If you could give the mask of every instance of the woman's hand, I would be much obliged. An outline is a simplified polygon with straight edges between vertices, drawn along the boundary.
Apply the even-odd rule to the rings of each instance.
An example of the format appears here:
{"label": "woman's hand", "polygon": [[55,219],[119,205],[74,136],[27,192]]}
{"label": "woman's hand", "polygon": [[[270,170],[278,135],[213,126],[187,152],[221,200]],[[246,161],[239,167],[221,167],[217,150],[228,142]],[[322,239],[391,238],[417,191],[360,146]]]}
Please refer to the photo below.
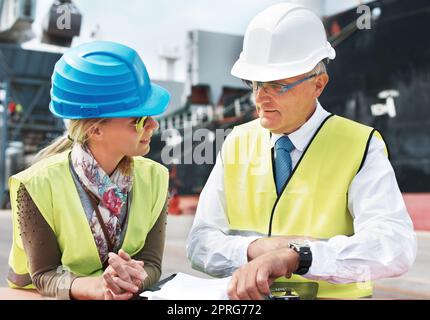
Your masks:
{"label": "woman's hand", "polygon": [[70,291],[70,295],[72,299],[77,300],[102,300],[106,299],[106,288],[105,288],[103,276],[97,276],[95,277],[79,277],[75,279],[72,283]]}
{"label": "woman's hand", "polygon": [[140,261],[133,260],[126,252],[121,249],[118,254],[113,253],[109,253],[109,265],[103,274],[105,295],[105,299],[130,299],[133,295],[137,293],[142,289],[144,281],[147,275],[143,267],[144,263]]}
{"label": "woman's hand", "polygon": [[81,277],[74,280],[71,287],[71,295],[72,299],[116,300],[128,300],[142,288],[144,280],[148,276],[143,268],[144,262],[133,260],[129,255],[122,250],[120,250],[119,254],[109,253],[109,267],[104,271],[103,275],[95,277]]}

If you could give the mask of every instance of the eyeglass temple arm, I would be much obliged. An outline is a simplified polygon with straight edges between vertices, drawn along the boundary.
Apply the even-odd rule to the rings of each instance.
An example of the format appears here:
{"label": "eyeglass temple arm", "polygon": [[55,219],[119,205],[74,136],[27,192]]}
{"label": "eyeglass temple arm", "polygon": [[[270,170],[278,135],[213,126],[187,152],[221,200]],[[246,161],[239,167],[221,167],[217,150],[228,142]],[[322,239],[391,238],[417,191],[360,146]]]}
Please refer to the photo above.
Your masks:
{"label": "eyeglass temple arm", "polygon": [[312,74],[294,83],[286,85],[282,85],[282,91],[285,92],[309,79],[313,78],[314,77],[318,75],[316,74]]}

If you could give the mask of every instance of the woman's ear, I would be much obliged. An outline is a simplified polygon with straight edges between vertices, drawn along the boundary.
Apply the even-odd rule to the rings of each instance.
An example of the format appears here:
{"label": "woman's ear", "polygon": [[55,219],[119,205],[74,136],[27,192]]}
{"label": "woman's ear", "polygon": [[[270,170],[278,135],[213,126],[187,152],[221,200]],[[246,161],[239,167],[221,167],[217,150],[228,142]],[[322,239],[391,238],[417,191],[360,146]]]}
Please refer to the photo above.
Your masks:
{"label": "woman's ear", "polygon": [[98,141],[99,141],[102,139],[103,135],[103,131],[98,124],[95,124],[91,126],[88,131],[88,138]]}
{"label": "woman's ear", "polygon": [[321,95],[329,80],[329,77],[327,73],[323,73],[319,75],[318,75],[315,80],[316,87],[315,92],[315,99],[319,97]]}

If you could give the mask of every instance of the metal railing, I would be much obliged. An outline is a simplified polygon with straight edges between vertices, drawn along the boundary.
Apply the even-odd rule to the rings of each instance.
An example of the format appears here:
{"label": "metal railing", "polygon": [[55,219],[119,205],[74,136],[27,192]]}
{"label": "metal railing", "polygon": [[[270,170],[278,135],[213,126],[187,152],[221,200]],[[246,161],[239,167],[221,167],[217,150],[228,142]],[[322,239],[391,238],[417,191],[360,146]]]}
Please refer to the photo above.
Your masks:
{"label": "metal railing", "polygon": [[203,127],[215,121],[223,120],[227,115],[233,113],[235,117],[239,118],[242,116],[254,107],[253,95],[249,93],[239,98],[235,99],[233,103],[226,107],[215,107],[211,105],[197,106],[193,106],[191,110],[188,109],[181,113],[177,113],[173,115],[164,117],[158,120],[160,125],[159,132],[163,132],[164,130],[173,129],[182,130],[189,127]]}

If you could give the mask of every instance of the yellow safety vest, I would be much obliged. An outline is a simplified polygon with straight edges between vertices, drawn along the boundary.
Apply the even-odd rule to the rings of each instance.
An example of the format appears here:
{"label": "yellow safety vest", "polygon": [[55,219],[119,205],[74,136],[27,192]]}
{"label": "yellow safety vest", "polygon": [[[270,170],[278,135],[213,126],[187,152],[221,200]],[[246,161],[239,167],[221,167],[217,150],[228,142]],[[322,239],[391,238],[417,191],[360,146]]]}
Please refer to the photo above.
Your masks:
{"label": "yellow safety vest", "polygon": [[[322,239],[327,239],[339,235],[350,236],[354,234],[353,221],[348,208],[348,188],[364,161],[370,139],[373,135],[382,139],[379,133],[372,128],[338,116],[329,116],[317,131],[294,170],[281,195],[277,196],[274,175],[273,155],[270,145],[270,132],[261,126],[258,119],[236,127],[227,138],[223,146],[222,153],[227,213],[230,229],[236,234],[248,234],[253,231],[263,235],[306,236]],[[325,281],[317,281],[319,285],[318,298],[354,298],[372,295],[372,283],[333,284]],[[296,275],[289,279],[281,278],[276,281],[299,282],[309,282],[306,278]]]}
{"label": "yellow safety vest", "polygon": [[[69,166],[68,155],[70,151],[66,151],[43,160],[23,171],[11,177],[9,181],[13,219],[13,241],[8,263],[16,275],[25,275],[29,273],[27,256],[24,250],[19,228],[17,216],[17,192],[19,185],[23,184],[43,216],[55,234],[61,251],[61,262],[63,267],[73,273],[80,276],[96,276],[102,274],[103,270],[96,245],[86,216],[79,197]],[[165,203],[168,190],[168,170],[164,166],[149,159],[141,157],[134,157],[134,177],[132,189],[132,199],[125,237],[121,248],[131,255],[137,254],[143,247],[148,233],[155,223]],[[10,286],[15,288],[20,287],[8,280]],[[23,288],[35,288],[32,283]]]}

